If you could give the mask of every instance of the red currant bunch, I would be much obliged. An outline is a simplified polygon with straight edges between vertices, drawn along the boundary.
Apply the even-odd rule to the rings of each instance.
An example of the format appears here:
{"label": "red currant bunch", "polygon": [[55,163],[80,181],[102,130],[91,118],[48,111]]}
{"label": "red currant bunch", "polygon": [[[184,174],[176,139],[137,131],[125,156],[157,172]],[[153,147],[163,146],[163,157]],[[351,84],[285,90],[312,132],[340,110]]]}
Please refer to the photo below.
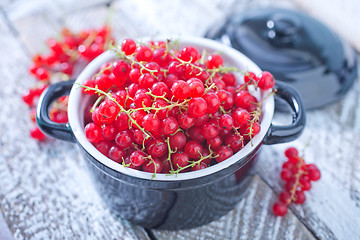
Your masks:
{"label": "red currant bunch", "polygon": [[[48,85],[58,80],[59,77],[62,80],[68,80],[72,77],[74,77],[74,72],[86,64],[107,49],[109,44],[112,39],[110,28],[105,26],[98,29],[84,30],[76,34],[65,28],[61,31],[60,39],[48,39],[46,43],[49,50],[49,54],[37,54],[32,58],[32,62],[28,72],[38,80],[36,86],[26,91],[22,96],[23,101],[31,108],[31,119],[35,122],[35,110],[38,98]],[[67,97],[63,97],[56,101],[50,109],[50,119],[55,122],[64,123],[68,122],[67,115]],[[30,132],[31,137],[40,141],[46,138],[45,136],[36,125]]]}
{"label": "red currant bunch", "polygon": [[311,190],[311,181],[317,181],[320,179],[321,175],[319,170],[315,164],[306,164],[304,159],[300,157],[296,148],[290,146],[285,152],[285,156],[287,157],[287,161],[282,165],[282,170],[280,174],[281,179],[285,182],[285,190],[280,193],[278,201],[273,206],[273,213],[277,216],[283,216],[287,213],[287,209],[291,202],[298,204],[303,204],[306,198],[304,192]]}
{"label": "red currant bunch", "polygon": [[131,39],[125,39],[120,46],[113,46],[118,58],[101,67],[95,75],[84,83],[83,92],[94,97],[93,105],[85,113],[86,122],[85,131],[87,139],[102,153],[114,161],[135,169],[155,173],[177,174],[183,172],[200,170],[225,160],[241,149],[261,131],[260,122],[263,99],[258,99],[253,95],[254,87],[260,91],[272,89],[275,81],[270,73],[264,72],[258,76],[250,72],[234,73],[234,68],[224,66],[222,55],[214,54],[201,56],[195,46],[186,46],[178,50],[173,41],[161,42],[137,43]]}

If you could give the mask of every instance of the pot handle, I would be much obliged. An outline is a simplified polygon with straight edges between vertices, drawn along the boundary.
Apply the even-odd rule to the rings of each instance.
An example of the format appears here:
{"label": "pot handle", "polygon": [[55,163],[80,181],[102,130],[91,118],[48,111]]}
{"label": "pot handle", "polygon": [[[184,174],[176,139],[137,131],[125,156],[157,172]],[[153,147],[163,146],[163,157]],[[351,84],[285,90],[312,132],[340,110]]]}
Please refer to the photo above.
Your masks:
{"label": "pot handle", "polygon": [[57,123],[49,119],[49,109],[52,103],[57,99],[61,97],[69,94],[75,80],[70,81],[65,81],[50,85],[42,94],[39,99],[38,106],[37,104],[36,119],[37,123],[42,132],[54,138],[71,142],[76,142],[76,141],[70,126],[69,123]]}
{"label": "pot handle", "polygon": [[275,125],[271,124],[269,129],[263,141],[263,144],[269,145],[273,144],[289,142],[294,140],[300,136],[304,129],[306,121],[306,116],[304,107],[300,96],[298,92],[294,88],[287,84],[277,81],[275,88],[277,89],[275,97],[283,100],[291,107],[292,111],[293,119],[291,125]]}

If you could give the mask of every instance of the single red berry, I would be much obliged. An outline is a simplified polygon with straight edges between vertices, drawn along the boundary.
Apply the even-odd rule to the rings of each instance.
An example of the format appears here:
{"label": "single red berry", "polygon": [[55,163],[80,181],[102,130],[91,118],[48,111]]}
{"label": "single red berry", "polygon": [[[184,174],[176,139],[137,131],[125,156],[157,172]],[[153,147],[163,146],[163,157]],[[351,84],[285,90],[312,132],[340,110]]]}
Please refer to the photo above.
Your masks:
{"label": "single red berry", "polygon": [[130,55],[135,52],[135,51],[137,47],[135,41],[131,39],[126,39],[122,41],[121,49],[126,55]]}
{"label": "single red berry", "polygon": [[183,100],[189,97],[190,92],[190,88],[188,84],[185,81],[181,80],[177,80],[173,85],[172,84],[171,91],[174,96],[175,97],[180,100]]}
{"label": "single red berry", "polygon": [[220,119],[219,124],[222,129],[226,129],[229,130],[233,128],[234,122],[233,117],[232,119],[231,115],[227,114],[222,114],[224,115],[221,115]]}
{"label": "single red berry", "polygon": [[186,130],[187,129],[188,129],[194,125],[195,120],[194,118],[190,116],[188,112],[184,112],[182,113],[177,117],[178,123],[181,128]]}
{"label": "single red berry", "polygon": [[169,89],[167,85],[163,82],[157,82],[152,86],[151,90],[152,94],[153,94],[157,96],[161,96],[168,97],[169,93]]}
{"label": "single red berry", "polygon": [[109,123],[111,124],[104,124],[101,129],[102,129],[102,135],[105,140],[114,140],[117,134],[117,130],[118,131],[114,123]]}
{"label": "single red berry", "polygon": [[195,158],[195,159],[200,157],[200,154],[203,148],[201,144],[197,141],[194,141],[192,140],[187,142],[184,149],[186,153],[187,153],[190,158]]}
{"label": "single red berry", "polygon": [[150,95],[147,94],[142,92],[138,92],[135,94],[134,101],[134,102],[137,108],[148,107],[152,106],[151,105],[151,99]]}
{"label": "single red berry", "polygon": [[122,163],[126,155],[124,150],[120,147],[116,145],[114,145],[109,149],[109,153],[108,154],[109,158],[118,163]]}
{"label": "single red berry", "polygon": [[153,173],[161,173],[163,166],[163,164],[159,159],[155,158],[144,163],[142,167],[143,167],[143,171]]}
{"label": "single red berry", "polygon": [[239,92],[238,92],[235,97],[235,103],[237,107],[242,107],[240,108],[248,109],[250,108],[252,103],[256,103],[257,102],[256,98],[247,91],[243,90]]}
{"label": "single red berry", "polygon": [[115,62],[112,67],[112,72],[116,78],[125,79],[129,76],[130,69],[131,69],[129,64],[127,62],[120,60],[119,60]]}
{"label": "single red berry", "polygon": [[311,189],[311,185],[310,178],[306,175],[302,175],[299,180],[300,186],[303,191],[307,191]]}
{"label": "single red berry", "polygon": [[45,134],[41,132],[41,131],[38,127],[34,127],[32,130],[31,128],[30,135],[32,138],[37,140],[40,141],[44,140],[46,138]]}
{"label": "single red berry", "polygon": [[137,47],[135,51],[135,59],[138,61],[142,61],[149,62],[151,61],[153,57],[153,53],[150,47],[145,45],[144,45]]}
{"label": "single red berry", "polygon": [[161,122],[161,129],[163,134],[168,135],[175,133],[178,130],[179,126],[178,122],[177,121],[175,118],[170,116],[171,117],[164,118]]}
{"label": "single red berry", "polygon": [[216,54],[212,54],[214,55],[210,55],[207,59],[207,62],[206,63],[208,68],[211,69],[218,68],[222,66],[223,64],[223,59],[220,55]]}
{"label": "single red berry", "polygon": [[200,117],[204,115],[207,111],[207,105],[206,101],[203,98],[199,97],[195,97],[197,98],[192,98],[189,102],[188,107],[188,111],[190,115],[191,116],[197,118],[195,117]]}
{"label": "single red berry", "polygon": [[118,132],[115,139],[115,143],[120,147],[124,149],[130,147],[132,145],[133,141],[133,133],[129,130],[123,130]]}
{"label": "single red berry", "polygon": [[275,216],[284,216],[287,212],[287,208],[285,204],[284,206],[284,204],[280,202],[276,202],[273,206],[273,212]]}
{"label": "single red berry", "polygon": [[298,156],[298,150],[296,148],[292,147],[288,148],[285,150],[285,156],[288,158],[290,158]]}
{"label": "single red berry", "polygon": [[139,69],[138,68],[134,68],[130,70],[129,75],[130,80],[135,83],[139,83],[139,79],[142,74],[141,73]]}
{"label": "single red berry", "polygon": [[99,113],[101,117],[101,121],[104,123],[109,123],[115,120],[116,117],[120,110],[119,106],[113,101],[109,99],[101,103],[99,107]]}
{"label": "single red berry", "polygon": [[214,124],[208,122],[204,124],[201,128],[201,132],[204,137],[208,140],[213,138],[217,136],[219,133],[218,129],[217,128]]}
{"label": "single red berry", "polygon": [[173,154],[172,157],[172,162],[176,168],[176,169],[185,167],[186,166],[189,164],[189,157],[187,153],[183,152],[179,153],[180,152]]}
{"label": "single red berry", "polygon": [[167,152],[167,145],[163,139],[159,138],[155,140],[150,140],[147,146],[147,151],[151,156],[156,158],[164,156]]}
{"label": "single red berry", "polygon": [[195,165],[195,166],[191,168],[191,171],[196,171],[204,169],[208,167],[207,164],[202,161],[203,162],[199,162],[201,163]]}
{"label": "single red berry", "polygon": [[215,155],[216,157],[215,158],[217,162],[221,162],[227,159],[233,155],[233,152],[231,148],[227,146],[222,146],[220,147],[216,150]]}
{"label": "single red berry", "polygon": [[95,148],[104,155],[108,157],[109,151],[113,145],[114,144],[109,141],[105,140],[101,140],[95,143],[94,144]]}
{"label": "single red berry", "polygon": [[205,114],[199,117],[194,118],[194,126],[200,127],[201,126],[207,122],[209,120],[210,116],[208,113],[205,113]]}
{"label": "single red berry", "polygon": [[156,77],[159,75],[160,71],[160,67],[158,63],[154,62],[149,62],[145,64],[145,67],[144,72],[147,73],[148,73]]}
{"label": "single red berry", "polygon": [[146,131],[155,132],[159,130],[160,124],[160,119],[155,115],[150,113],[150,114],[145,115],[142,120],[142,125]]}
{"label": "single red berry", "polygon": [[162,67],[167,67],[172,59],[171,55],[169,54],[165,48],[158,48],[153,51],[153,61],[157,63]]}
{"label": "single red berry", "polygon": [[235,86],[236,84],[236,78],[234,74],[232,73],[225,73],[222,77],[222,81],[224,82],[226,86]]}
{"label": "single red berry", "polygon": [[300,190],[301,191],[297,190],[295,193],[294,200],[295,203],[299,204],[303,204],[305,202],[306,198],[304,192]]}
{"label": "single red berry", "polygon": [[285,168],[285,169],[282,170],[280,174],[281,179],[285,181],[289,181],[289,180],[293,179],[293,174],[291,170]]}
{"label": "single red berry", "polygon": [[120,113],[116,118],[114,122],[117,129],[121,131],[124,130],[129,129],[129,119],[128,115],[124,112],[120,112]]}
{"label": "single red berry", "polygon": [[279,196],[279,201],[287,206],[288,205],[290,204],[292,200],[291,199],[291,195],[288,191],[284,191],[280,193]]}
{"label": "single red berry", "polygon": [[217,92],[217,95],[220,101],[220,105],[226,110],[230,110],[234,105],[234,99],[232,95],[229,91],[223,90],[221,90]]}
{"label": "single red berry", "polygon": [[249,82],[253,84],[254,83],[258,81],[258,79],[255,73],[251,72],[247,72],[244,76],[244,81],[245,83],[249,83]]}
{"label": "single red berry", "polygon": [[102,130],[100,126],[94,123],[88,123],[85,127],[85,135],[86,137],[89,141],[94,143],[99,141],[103,138],[102,135]]}
{"label": "single red berry", "polygon": [[215,93],[209,92],[202,97],[206,102],[207,104],[207,111],[209,114],[213,114],[217,112],[220,106],[220,102],[219,98]]}
{"label": "single red berry", "polygon": [[312,164],[307,164],[306,166],[308,170],[308,175],[310,180],[313,181],[317,181],[321,178],[321,174],[319,170],[316,165]]}
{"label": "single red berry", "polygon": [[274,87],[275,83],[275,79],[271,73],[266,71],[263,71],[259,78],[258,85],[259,88],[265,90],[269,89]]}
{"label": "single red berry", "polygon": [[186,135],[182,132],[178,131],[176,134],[169,136],[169,142],[171,149],[175,149],[179,150],[183,148],[185,145],[187,140]]}
{"label": "single red berry", "polygon": [[145,89],[151,89],[154,84],[156,83],[156,79],[150,74],[148,73],[144,73],[144,74],[140,76],[138,80],[140,87],[144,88]]}
{"label": "single red berry", "polygon": [[201,97],[204,93],[205,90],[204,85],[198,78],[192,78],[188,80],[187,81],[188,86],[189,84],[190,90],[189,96],[193,98],[194,97]]}
{"label": "single red berry", "polygon": [[183,60],[184,61],[192,61],[190,62],[194,63],[198,60],[199,56],[198,52],[196,48],[192,46],[186,46],[188,47],[184,47],[181,52],[179,58]]}
{"label": "single red berry", "polygon": [[243,137],[239,135],[234,133],[229,133],[225,138],[225,145],[229,146],[233,151],[233,152],[237,152],[242,149],[244,145],[244,141]]}
{"label": "single red berry", "polygon": [[190,138],[197,141],[202,142],[206,140],[202,133],[201,128],[202,127],[198,127],[194,126],[189,129],[188,128],[188,133]]}
{"label": "single red berry", "polygon": [[239,127],[243,126],[248,124],[250,120],[250,115],[248,111],[244,109],[240,108],[238,108],[233,111],[232,114],[233,115],[231,115],[234,121],[234,126]]}
{"label": "single red berry", "polygon": [[221,145],[222,144],[222,140],[220,136],[218,135],[210,139],[207,139],[207,145],[210,146],[211,149],[214,150],[218,149]]}
{"label": "single red berry", "polygon": [[133,139],[135,143],[140,145],[141,146],[146,145],[144,144],[148,143],[148,139],[147,139],[145,134],[140,130],[139,129],[135,129],[133,133]]}
{"label": "single red berry", "polygon": [[146,159],[146,156],[144,152],[140,151],[134,151],[134,152],[130,154],[130,159],[131,163],[135,166],[139,166],[143,165]]}

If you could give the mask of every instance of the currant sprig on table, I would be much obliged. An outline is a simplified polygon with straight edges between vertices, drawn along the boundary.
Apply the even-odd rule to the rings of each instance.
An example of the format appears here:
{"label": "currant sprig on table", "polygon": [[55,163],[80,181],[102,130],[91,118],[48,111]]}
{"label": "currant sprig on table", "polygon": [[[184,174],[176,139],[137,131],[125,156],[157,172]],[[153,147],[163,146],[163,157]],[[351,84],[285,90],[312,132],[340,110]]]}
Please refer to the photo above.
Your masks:
{"label": "currant sprig on table", "polygon": [[[112,45],[111,50],[116,52],[116,59],[102,66],[94,76],[86,81],[82,87],[83,93],[93,96],[93,105],[89,107],[85,114],[85,136],[102,153],[114,161],[129,167],[148,172],[175,175],[185,172],[200,170],[227,159],[240,149],[259,133],[263,100],[259,101],[251,93],[250,86],[261,91],[271,89],[276,81],[270,73],[264,72],[258,76],[250,72],[241,71],[231,66],[225,66],[221,55],[214,53],[209,54],[204,51],[201,56],[195,47],[189,46],[179,49],[173,41],[138,43],[131,39],[126,39],[119,45]],[[243,78],[240,82],[235,78]]]}
{"label": "currant sprig on table", "polygon": [[[106,50],[113,39],[111,34],[111,30],[107,25],[97,29],[84,30],[78,33],[71,32],[68,28],[63,28],[58,39],[50,38],[45,42],[49,50],[47,54],[37,54],[32,58],[32,62],[29,68],[29,73],[39,81],[36,84],[33,88],[27,90],[22,96],[23,101],[31,108],[31,118],[35,124],[34,128],[30,132],[31,137],[40,141],[45,139],[45,136],[36,125],[35,118],[35,110],[38,98],[48,85],[60,81],[65,81],[76,76],[76,72],[80,71],[86,64]],[[50,119],[55,122],[64,123],[68,122],[67,113],[67,97],[66,96],[57,100],[50,109]]]}
{"label": "currant sprig on table", "polygon": [[287,208],[292,202],[298,204],[303,204],[306,198],[304,192],[311,190],[311,182],[320,180],[321,174],[319,170],[315,164],[306,164],[305,160],[300,156],[297,149],[293,147],[289,147],[285,152],[285,156],[287,157],[287,161],[282,165],[282,170],[280,174],[281,179],[285,182],[285,190],[279,194],[279,198],[277,202],[273,205],[273,213],[277,216],[284,216],[287,212]]}

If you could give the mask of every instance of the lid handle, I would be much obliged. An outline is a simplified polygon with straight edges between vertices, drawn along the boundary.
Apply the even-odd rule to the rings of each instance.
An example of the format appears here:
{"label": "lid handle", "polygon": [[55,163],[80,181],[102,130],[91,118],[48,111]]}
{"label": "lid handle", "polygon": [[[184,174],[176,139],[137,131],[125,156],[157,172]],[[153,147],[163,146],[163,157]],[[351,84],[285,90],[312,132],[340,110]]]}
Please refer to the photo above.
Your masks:
{"label": "lid handle", "polygon": [[277,14],[273,14],[270,18],[266,23],[267,30],[267,36],[271,43],[277,46],[284,47],[288,47],[292,45],[298,36],[298,32],[301,26],[300,20],[295,16],[289,14],[283,13],[279,13]]}

